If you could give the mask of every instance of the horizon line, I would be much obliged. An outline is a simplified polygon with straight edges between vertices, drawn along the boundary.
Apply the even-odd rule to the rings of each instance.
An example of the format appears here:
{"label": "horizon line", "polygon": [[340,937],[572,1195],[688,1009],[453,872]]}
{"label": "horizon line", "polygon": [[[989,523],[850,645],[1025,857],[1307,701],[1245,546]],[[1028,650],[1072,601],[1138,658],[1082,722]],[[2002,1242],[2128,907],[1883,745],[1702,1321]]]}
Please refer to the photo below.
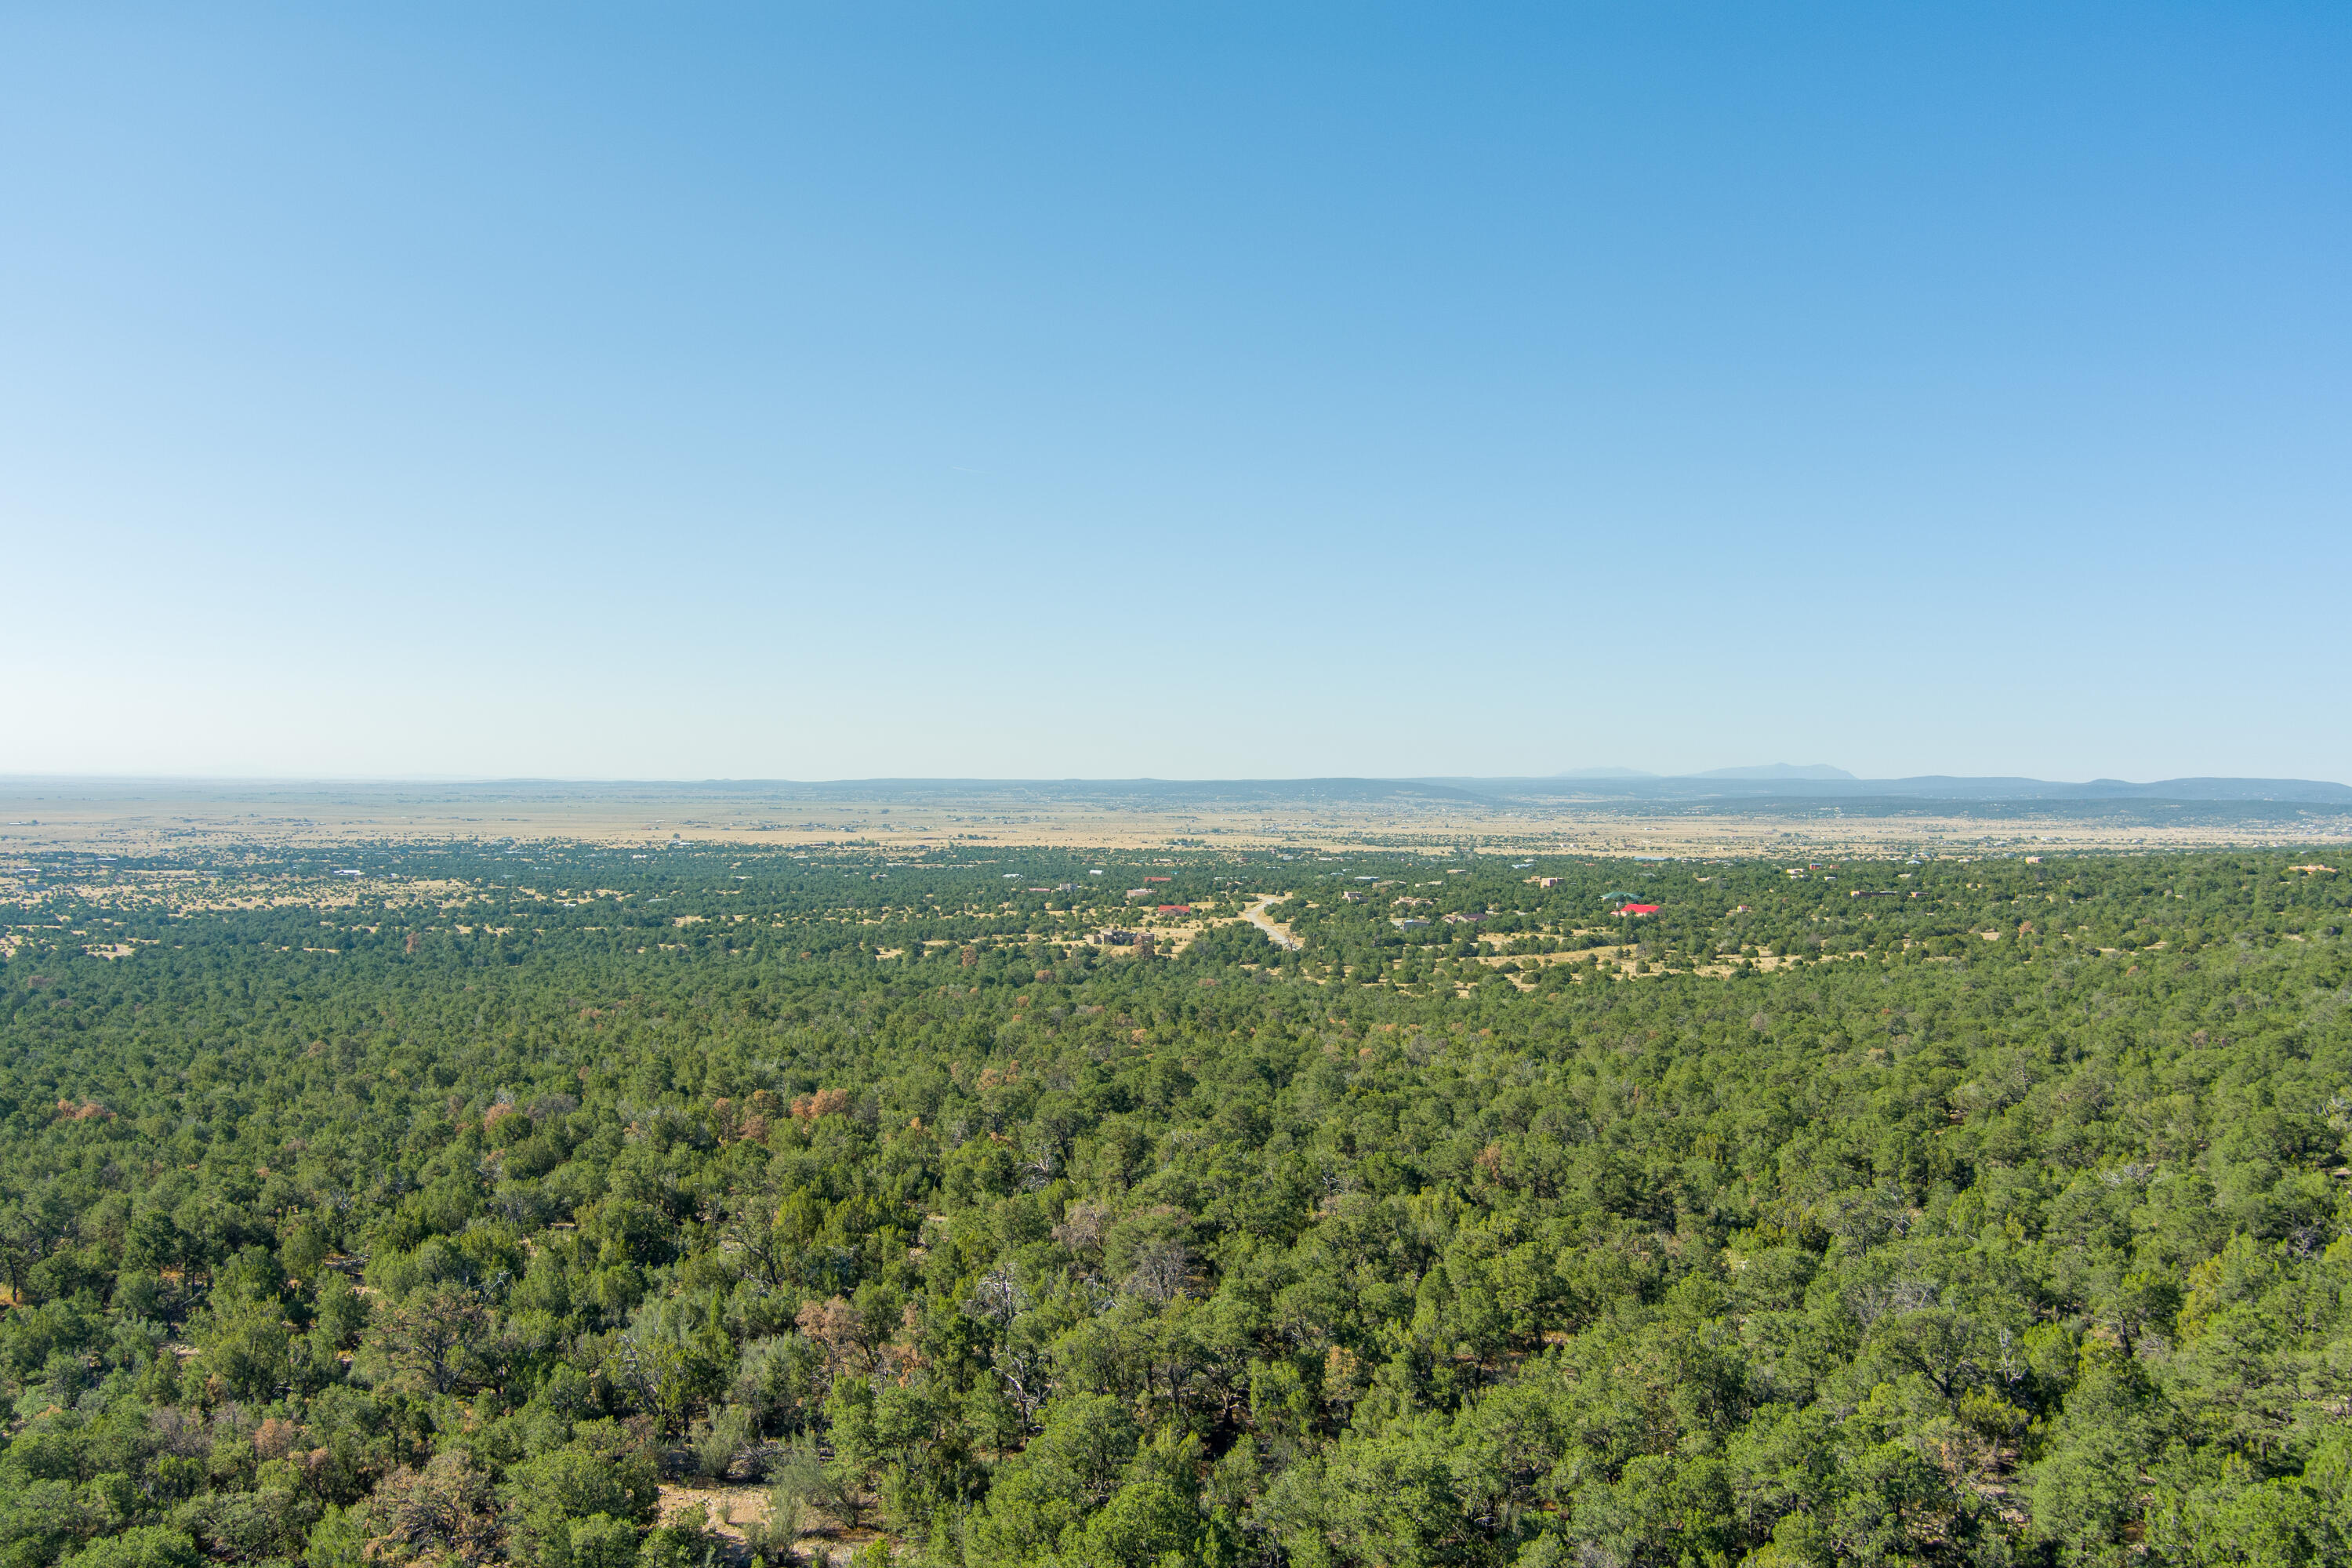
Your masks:
{"label": "horizon line", "polygon": [[2223,781],[2247,783],[2326,784],[2348,788],[2342,781],[2248,773],[2185,773],[2139,781],[2105,773],[2084,779],[2044,778],[2016,773],[1924,773],[1874,777],[1850,773],[1839,779],[1801,776],[1726,776],[1727,769],[1695,773],[1600,773],[1581,769],[1552,773],[1328,773],[1171,776],[1146,773],[1117,775],[1042,774],[868,774],[801,778],[782,775],[709,775],[698,778],[513,773],[305,773],[48,772],[0,773],[0,784],[70,783],[249,784],[562,784],[621,786],[741,784],[835,785],[862,784],[1234,784],[1528,782],[1600,784],[1637,783],[1790,784],[1899,784],[1921,780],[1993,781],[2058,784],[2122,784],[2142,786],[2177,782]]}

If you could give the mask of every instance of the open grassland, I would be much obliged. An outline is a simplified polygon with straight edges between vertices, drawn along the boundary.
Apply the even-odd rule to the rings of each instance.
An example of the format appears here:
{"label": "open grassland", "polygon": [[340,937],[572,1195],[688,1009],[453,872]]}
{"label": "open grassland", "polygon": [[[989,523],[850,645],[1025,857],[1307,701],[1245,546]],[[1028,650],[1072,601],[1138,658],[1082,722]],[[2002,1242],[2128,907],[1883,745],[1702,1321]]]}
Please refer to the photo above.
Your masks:
{"label": "open grassland", "polygon": [[1480,800],[1455,790],[1357,789],[1080,786],[935,782],[887,785],[197,784],[0,780],[0,851],[65,848],[142,856],[209,847],[324,848],[349,842],[561,840],[642,847],[678,841],[718,846],[831,847],[851,844],[905,852],[982,846],[1129,850],[1158,847],[1580,853],[1621,856],[1873,855],[2012,850],[2178,849],[2352,842],[2352,815],[2337,809],[2256,803],[1805,801],[1634,804],[1568,798]]}

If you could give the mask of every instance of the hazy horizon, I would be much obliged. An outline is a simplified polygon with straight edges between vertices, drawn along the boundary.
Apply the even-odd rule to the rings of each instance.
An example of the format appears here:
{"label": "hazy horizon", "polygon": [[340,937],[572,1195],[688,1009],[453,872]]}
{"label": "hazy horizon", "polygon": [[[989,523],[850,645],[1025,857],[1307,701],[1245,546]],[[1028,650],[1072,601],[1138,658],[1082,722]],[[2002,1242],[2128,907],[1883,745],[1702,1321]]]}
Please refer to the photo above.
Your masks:
{"label": "hazy horizon", "polygon": [[[577,785],[845,784],[873,783],[1073,784],[1144,782],[1177,784],[1235,782],[1278,783],[1346,779],[1403,782],[1431,780],[1589,783],[1689,782],[1763,783],[1777,777],[1794,783],[1819,782],[1819,775],[1771,773],[1771,763],[1675,773],[1607,767],[1558,769],[1516,773],[1476,773],[1447,769],[1391,773],[1352,773],[1330,771],[1273,774],[1206,773],[1060,774],[1054,773],[723,774],[691,776],[504,773],[299,773],[47,772],[0,772],[0,784],[71,783],[169,784],[541,784]],[[2344,781],[2308,776],[2225,772],[2133,778],[2109,772],[2079,778],[2053,778],[2010,770],[1959,772],[1948,769],[1882,775],[1841,772],[1842,782],[1864,784],[1919,779],[2011,780],[2074,786],[2105,782],[2145,785],[2171,780],[2208,779],[2323,783],[2352,787]]]}

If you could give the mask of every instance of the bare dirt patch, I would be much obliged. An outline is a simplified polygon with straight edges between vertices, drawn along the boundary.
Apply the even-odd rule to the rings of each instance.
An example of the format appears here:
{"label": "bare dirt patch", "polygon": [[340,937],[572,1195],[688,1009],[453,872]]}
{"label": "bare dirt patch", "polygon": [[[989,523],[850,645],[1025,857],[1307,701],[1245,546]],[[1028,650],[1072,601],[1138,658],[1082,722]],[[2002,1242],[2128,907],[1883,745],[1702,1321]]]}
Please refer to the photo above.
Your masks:
{"label": "bare dirt patch", "polygon": [[[747,1563],[754,1553],[753,1535],[762,1533],[768,1520],[769,1493],[759,1485],[665,1482],[658,1488],[657,1521],[665,1526],[687,1525],[709,1531],[719,1539],[721,1554],[731,1564]],[[803,1563],[845,1566],[859,1548],[880,1537],[873,1529],[846,1530],[829,1528],[797,1532],[792,1547],[794,1557]]]}

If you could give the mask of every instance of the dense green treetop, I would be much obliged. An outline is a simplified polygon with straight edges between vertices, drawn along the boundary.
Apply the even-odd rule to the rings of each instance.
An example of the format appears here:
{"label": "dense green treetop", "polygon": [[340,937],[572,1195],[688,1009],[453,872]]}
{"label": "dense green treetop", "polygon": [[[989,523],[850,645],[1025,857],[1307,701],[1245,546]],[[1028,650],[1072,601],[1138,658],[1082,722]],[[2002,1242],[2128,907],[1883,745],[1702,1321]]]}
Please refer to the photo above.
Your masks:
{"label": "dense green treetop", "polygon": [[[2324,1563],[2352,1554],[2352,981],[2340,932],[2351,884],[2303,856],[2261,853],[1819,863],[1184,852],[626,850],[536,844],[22,864],[0,967],[1,1555],[8,1565],[308,1562],[700,1563],[714,1541],[656,1521],[656,1487],[691,1472],[771,1486],[771,1513],[954,1567],[1768,1563]],[[1304,948],[1284,952],[1239,922],[1143,953],[1082,940],[1161,901],[1231,915],[1263,894]],[[794,1536],[783,1522],[746,1544],[777,1563]]]}

